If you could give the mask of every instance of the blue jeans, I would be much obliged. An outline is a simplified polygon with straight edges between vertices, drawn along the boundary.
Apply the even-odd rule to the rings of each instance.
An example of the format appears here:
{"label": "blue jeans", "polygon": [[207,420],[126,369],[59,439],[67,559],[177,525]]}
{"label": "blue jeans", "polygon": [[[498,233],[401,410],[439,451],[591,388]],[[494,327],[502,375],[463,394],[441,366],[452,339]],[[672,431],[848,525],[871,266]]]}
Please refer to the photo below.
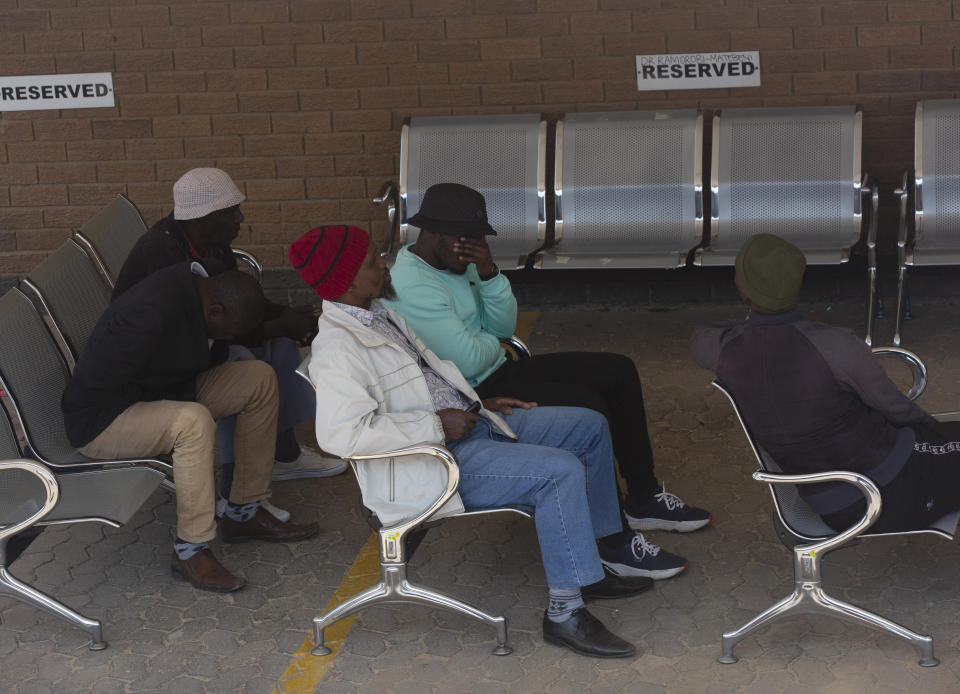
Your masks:
{"label": "blue jeans", "polygon": [[[294,372],[301,362],[300,352],[296,342],[288,338],[275,338],[265,341],[261,346],[254,348],[247,348],[237,345],[231,345],[228,361],[241,361],[257,359],[267,362],[277,374],[279,392],[278,433],[286,431],[301,422],[309,420],[315,416],[316,406],[315,392],[307,381]],[[235,416],[221,418],[217,423],[217,441],[221,462],[225,465],[231,465],[234,461],[234,438],[236,427]]]}
{"label": "blue jeans", "polygon": [[464,438],[446,444],[459,458],[461,478],[459,492],[464,505],[469,509],[491,508],[514,504],[534,505],[537,532],[548,585],[555,589],[571,589],[598,582],[604,575],[594,540],[620,531],[621,524],[610,433],[604,416],[593,410],[564,407],[539,407],[529,410],[516,409],[504,418],[520,440],[515,442],[494,432],[484,419]]}

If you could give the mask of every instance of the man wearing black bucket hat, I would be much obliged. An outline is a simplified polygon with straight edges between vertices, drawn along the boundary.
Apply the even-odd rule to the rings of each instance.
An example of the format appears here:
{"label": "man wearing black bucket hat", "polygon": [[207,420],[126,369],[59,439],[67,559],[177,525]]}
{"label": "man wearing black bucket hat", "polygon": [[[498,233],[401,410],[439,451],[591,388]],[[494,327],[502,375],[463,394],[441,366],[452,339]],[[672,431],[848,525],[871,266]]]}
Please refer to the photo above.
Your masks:
{"label": "man wearing black bucket hat", "polygon": [[639,531],[661,529],[688,532],[709,524],[709,512],[684,504],[677,496],[666,492],[653,473],[653,455],[646,424],[641,384],[633,361],[624,355],[608,353],[555,353],[514,361],[507,358],[498,337],[511,335],[516,328],[517,304],[509,282],[494,263],[485,237],[497,234],[488,221],[484,195],[462,184],[442,183],[430,187],[424,195],[419,212],[407,221],[422,229],[416,243],[401,249],[391,272],[398,299],[386,303],[402,315],[428,347],[440,357],[454,362],[478,393],[486,397],[498,395],[515,397],[545,405],[586,407],[605,414],[611,429],[615,452],[628,493],[623,506],[624,530],[600,541],[600,556],[606,567],[617,574],[663,579],[676,575],[686,567],[686,560],[647,541]]}

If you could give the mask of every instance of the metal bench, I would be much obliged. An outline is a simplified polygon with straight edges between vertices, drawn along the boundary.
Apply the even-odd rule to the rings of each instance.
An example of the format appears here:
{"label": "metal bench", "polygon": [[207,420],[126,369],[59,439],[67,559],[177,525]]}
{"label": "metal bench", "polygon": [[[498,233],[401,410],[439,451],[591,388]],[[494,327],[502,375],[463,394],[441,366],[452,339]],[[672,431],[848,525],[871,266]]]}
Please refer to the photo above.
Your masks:
{"label": "metal bench", "polygon": [[917,103],[915,114],[915,142],[913,186],[913,229],[908,222],[909,172],[904,172],[900,186],[895,190],[900,210],[898,237],[898,288],[894,345],[900,345],[906,298],[906,276],[908,267],[960,265],[960,99],[947,100],[926,100]]}
{"label": "metal bench", "polygon": [[39,534],[45,525],[97,522],[118,528],[128,521],[166,478],[162,472],[144,467],[126,467],[114,468],[81,466],[74,470],[55,471],[41,462],[24,457],[4,408],[0,404],[0,596],[6,596],[45,611],[88,632],[91,638],[89,650],[103,650],[107,645],[103,639],[101,622],[84,616],[53,597],[16,578],[10,571],[10,566]]}
{"label": "metal bench", "polygon": [[[768,483],[774,506],[774,525],[778,538],[794,555],[794,589],[790,594],[740,627],[722,635],[719,662],[729,665],[738,661],[732,651],[738,643],[764,625],[789,614],[816,614],[829,615],[857,624],[874,627],[914,645],[921,651],[920,665],[926,667],[936,666],[939,662],[934,655],[932,637],[915,632],[882,616],[826,594],[822,586],[822,561],[829,552],[851,546],[860,538],[931,533],[949,540],[953,540],[960,517],[960,511],[945,515],[929,528],[905,532],[869,533],[869,528],[880,515],[882,502],[879,490],[870,479],[859,473],[839,470],[797,475],[783,474],[782,468],[754,437],[733,396],[722,383],[714,380],[713,385],[727,397],[742,428],[759,467],[752,475],[753,480]],[[867,500],[865,515],[855,524],[842,532],[833,531],[799,494],[798,485],[824,482],[842,482],[856,486]],[[926,370],[921,360],[910,351],[894,348],[874,348],[874,356],[901,359],[910,368],[914,380],[906,396],[914,399],[921,394],[926,384]],[[956,420],[958,412],[935,416],[942,421]]]}
{"label": "metal bench", "polygon": [[848,262],[851,248],[861,237],[861,201],[863,175],[861,171],[861,112],[853,106],[834,107],[731,109],[714,115],[711,173],[712,206],[709,236],[694,258],[697,265],[732,265],[743,241],[757,233],[775,233],[799,247],[806,255],[808,264],[836,264]]}

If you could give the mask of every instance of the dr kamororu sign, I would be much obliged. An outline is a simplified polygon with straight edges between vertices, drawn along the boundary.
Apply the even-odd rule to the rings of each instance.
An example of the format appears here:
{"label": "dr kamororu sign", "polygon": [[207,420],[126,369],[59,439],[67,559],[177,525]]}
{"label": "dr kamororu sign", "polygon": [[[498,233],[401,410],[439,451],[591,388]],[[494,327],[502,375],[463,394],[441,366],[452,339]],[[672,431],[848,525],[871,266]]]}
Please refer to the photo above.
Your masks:
{"label": "dr kamororu sign", "polygon": [[654,90],[700,89],[761,86],[759,51],[740,52],[648,55],[636,55],[638,91]]}
{"label": "dr kamororu sign", "polygon": [[0,112],[13,111],[86,108],[113,107],[115,103],[111,73],[86,73],[84,74],[66,74],[0,77]]}

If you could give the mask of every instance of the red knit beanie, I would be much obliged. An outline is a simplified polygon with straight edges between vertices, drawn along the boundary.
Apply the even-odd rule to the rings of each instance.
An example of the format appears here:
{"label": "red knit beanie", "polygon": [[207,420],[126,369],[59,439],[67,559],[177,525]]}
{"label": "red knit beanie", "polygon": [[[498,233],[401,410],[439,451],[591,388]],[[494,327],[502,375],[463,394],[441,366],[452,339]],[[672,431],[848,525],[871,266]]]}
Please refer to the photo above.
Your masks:
{"label": "red knit beanie", "polygon": [[290,246],[288,256],[291,263],[308,285],[313,288],[320,297],[327,300],[335,300],[345,293],[358,272],[366,256],[370,241],[369,233],[359,227],[338,225],[313,228]]}

